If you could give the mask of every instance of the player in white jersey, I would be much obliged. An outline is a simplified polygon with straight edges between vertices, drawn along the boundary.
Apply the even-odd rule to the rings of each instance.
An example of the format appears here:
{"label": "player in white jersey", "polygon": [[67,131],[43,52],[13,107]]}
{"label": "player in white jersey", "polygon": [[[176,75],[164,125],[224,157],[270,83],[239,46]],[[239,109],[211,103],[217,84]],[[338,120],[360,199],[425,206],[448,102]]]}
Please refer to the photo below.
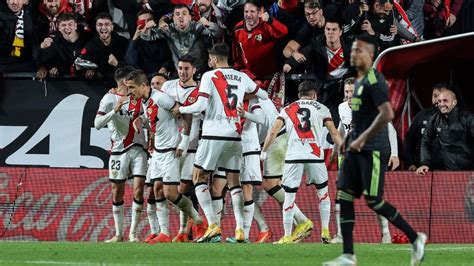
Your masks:
{"label": "player in white jersey", "polygon": [[[194,188],[192,182],[192,178],[193,164],[199,140],[200,114],[193,115],[187,114],[180,119],[181,125],[181,136],[180,149],[187,152],[182,155],[180,162],[180,179],[179,192],[191,199],[194,193]],[[178,59],[178,79],[168,81],[162,86],[162,91],[172,96],[175,100],[183,106],[189,106],[197,100],[198,96],[197,82],[192,78],[196,71],[194,64],[194,58],[188,55],[185,55]],[[173,238],[173,242],[188,242],[188,216],[182,211],[180,211],[180,225],[178,234]],[[183,134],[183,131],[189,132],[189,135]],[[201,236],[192,236],[195,238]],[[184,127],[191,127],[186,129]]]}
{"label": "player in white jersey", "polygon": [[[344,83],[344,102],[339,105],[338,110],[340,118],[340,123],[337,130],[341,133],[342,137],[347,136],[351,128],[352,118],[351,101],[354,90],[354,86],[355,78],[347,78]],[[388,165],[393,172],[399,165],[397,133],[391,121],[388,125],[389,140],[391,149],[391,154]],[[382,232],[381,243],[391,243],[391,235],[389,230],[388,221],[384,216],[377,215]],[[331,241],[331,243],[342,243],[342,237],[340,225],[340,203],[336,198],[335,211],[337,229],[337,233]],[[340,166],[344,157],[340,154],[338,157],[339,163]]]}
{"label": "player in white jersey", "polygon": [[143,112],[140,101],[138,101],[132,96],[128,96],[128,89],[124,82],[126,76],[135,69],[131,67],[124,67],[117,70],[114,77],[118,85],[114,93],[108,93],[102,98],[94,123],[95,129],[100,129],[107,126],[111,135],[112,147],[109,162],[109,179],[112,183],[113,213],[115,228],[116,232],[114,237],[106,242],[123,242],[123,230],[124,204],[123,197],[125,189],[125,182],[130,174],[134,177],[132,215],[132,221],[129,236],[129,242],[140,242],[136,236],[136,231],[143,206],[143,192],[147,167],[146,143],[144,134],[135,132],[132,127],[133,120],[140,116]]}
{"label": "player in white jersey", "polygon": [[[173,115],[171,111],[178,109],[179,105],[172,97],[163,92],[151,89],[150,85],[145,73],[141,69],[130,73],[125,81],[131,93],[137,98],[141,98],[144,106],[146,119],[150,126],[151,131],[155,133],[155,151],[152,158],[152,180],[155,180],[155,194],[158,194],[159,184],[158,180],[162,180],[164,195],[166,199],[174,204],[192,218],[195,223],[201,229],[198,231],[204,231],[202,219],[194,208],[191,200],[178,192],[178,186],[180,182],[179,165],[179,159],[187,147],[183,148],[179,142],[178,121]],[[160,224],[161,233],[157,237],[149,241],[150,244],[171,242],[170,233],[165,231],[169,226],[168,216],[166,215],[164,224]],[[133,125],[140,132],[143,117],[139,117]],[[183,134],[189,135],[188,127],[183,130]]]}
{"label": "player in white jersey", "polygon": [[[146,178],[145,185],[148,191],[147,208],[147,215],[151,231],[144,241],[146,243],[158,236],[160,232],[158,217],[157,218],[156,200],[153,187],[153,182],[151,182],[151,156],[154,150],[154,136],[152,132],[148,129],[147,136],[148,144],[147,144],[149,156],[148,161],[148,165],[149,165]],[[162,85],[170,78],[166,75],[161,73],[153,73],[150,84],[152,89],[157,90],[161,90]],[[161,192],[161,195],[157,195],[159,199],[164,199],[164,195]]]}
{"label": "player in white jersey", "polygon": [[266,92],[259,90],[258,86],[245,74],[230,68],[228,64],[229,49],[226,44],[220,43],[213,46],[209,51],[209,62],[214,69],[205,73],[202,77],[199,92],[199,97],[197,102],[191,106],[178,108],[181,114],[205,112],[202,129],[202,136],[197,151],[194,166],[193,179],[195,186],[195,193],[209,223],[209,227],[205,234],[198,242],[207,242],[216,236],[220,236],[221,230],[217,223],[213,209],[208,185],[209,173],[217,169],[226,171],[227,180],[233,204],[234,215],[236,219],[236,239],[239,243],[244,241],[243,220],[243,197],[239,177],[242,153],[241,140],[241,128],[240,118],[237,113],[237,105],[242,104],[245,93],[254,94],[261,98],[268,98]]}
{"label": "player in white jersey", "polygon": [[318,193],[322,227],[322,237],[325,230],[328,230],[330,210],[330,203],[328,191],[328,175],[326,167],[324,163],[324,153],[321,148],[323,126],[327,127],[334,142],[338,145],[342,145],[342,140],[332,121],[332,118],[328,108],[316,101],[316,87],[314,83],[309,81],[304,81],[298,87],[300,99],[283,108],[275,122],[265,141],[262,151],[262,158],[265,159],[267,150],[274,141],[277,135],[285,125],[288,135],[288,146],[285,158],[285,166],[283,175],[282,186],[285,191],[285,199],[283,205],[283,221],[285,234],[277,243],[279,244],[295,242],[292,236],[292,226],[294,215],[295,196],[301,182],[303,173],[306,173],[308,184],[315,184],[318,189]]}

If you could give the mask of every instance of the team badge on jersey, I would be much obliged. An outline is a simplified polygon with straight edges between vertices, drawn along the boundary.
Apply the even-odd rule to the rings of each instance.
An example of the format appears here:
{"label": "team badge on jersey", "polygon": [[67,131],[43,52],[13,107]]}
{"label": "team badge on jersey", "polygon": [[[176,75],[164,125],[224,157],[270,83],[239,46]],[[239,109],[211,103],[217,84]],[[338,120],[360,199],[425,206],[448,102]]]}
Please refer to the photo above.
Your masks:
{"label": "team badge on jersey", "polygon": [[131,102],[132,105],[136,105],[137,103],[137,102],[134,98]]}
{"label": "team badge on jersey", "polygon": [[196,97],[192,97],[190,95],[187,99],[187,100],[190,104],[194,104],[192,103],[196,102],[197,98],[196,100]]}
{"label": "team badge on jersey", "polygon": [[260,41],[262,41],[263,38],[261,34],[259,34],[255,36],[255,40]]}
{"label": "team badge on jersey", "polygon": [[151,115],[153,111],[152,108],[148,108],[147,111],[147,113]]}

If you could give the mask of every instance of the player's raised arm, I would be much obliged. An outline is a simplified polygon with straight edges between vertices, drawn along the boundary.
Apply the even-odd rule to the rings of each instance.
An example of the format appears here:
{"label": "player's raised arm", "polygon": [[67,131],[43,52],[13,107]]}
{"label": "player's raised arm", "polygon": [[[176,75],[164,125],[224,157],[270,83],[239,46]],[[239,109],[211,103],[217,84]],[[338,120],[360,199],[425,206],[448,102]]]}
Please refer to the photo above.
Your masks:
{"label": "player's raised arm", "polygon": [[94,127],[98,130],[106,126],[108,122],[112,119],[115,114],[120,111],[121,106],[124,104],[127,99],[127,97],[123,97],[117,102],[115,106],[114,107],[110,97],[106,94],[101,101],[94,122]]}
{"label": "player's raised arm", "polygon": [[245,110],[242,105],[237,106],[238,115],[243,118],[245,118],[257,124],[261,124],[261,125],[265,123],[265,115],[262,110],[260,106],[261,105],[255,104],[249,108],[249,112],[245,111]]}
{"label": "player's raised arm", "polygon": [[207,72],[202,76],[201,81],[201,83],[199,87],[199,91],[198,98],[196,102],[188,106],[183,106],[179,108],[179,112],[182,114],[190,114],[199,113],[203,112],[207,108],[209,101],[209,99],[211,84],[210,85],[211,79],[207,76],[209,76],[209,72]]}

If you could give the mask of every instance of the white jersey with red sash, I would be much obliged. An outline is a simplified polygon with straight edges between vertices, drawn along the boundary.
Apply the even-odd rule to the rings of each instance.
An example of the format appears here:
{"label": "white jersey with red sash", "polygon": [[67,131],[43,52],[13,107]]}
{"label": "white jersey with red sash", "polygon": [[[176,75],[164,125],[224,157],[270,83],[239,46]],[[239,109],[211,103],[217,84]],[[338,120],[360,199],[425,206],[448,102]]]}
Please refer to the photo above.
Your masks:
{"label": "white jersey with red sash", "polygon": [[335,50],[333,50],[326,46],[326,52],[328,59],[328,64],[327,75],[332,79],[336,79],[340,78],[347,72],[347,68],[344,65],[345,61],[344,56],[344,51],[342,46]]}
{"label": "white jersey with red sash", "polygon": [[[242,133],[242,152],[244,156],[250,152],[260,152],[260,145],[258,135],[257,127],[256,123],[244,118],[241,119],[243,128]],[[257,99],[254,98],[249,101],[245,100],[243,106],[245,111],[252,113],[256,109],[261,109]]]}
{"label": "white jersey with red sash", "polygon": [[[146,145],[145,136],[143,132],[139,134],[133,130],[133,121],[143,113],[140,102],[135,99],[131,96],[128,96],[128,102],[122,106],[119,112],[117,112],[107,124],[108,129],[111,135],[112,146],[111,149],[112,152],[123,152],[132,146],[138,145],[144,148]],[[119,100],[123,95],[108,93],[101,99],[97,113],[99,115],[104,115],[113,110]]]}
{"label": "white jersey with red sash", "polygon": [[164,152],[169,150],[173,150],[177,147],[179,138],[178,123],[177,119],[174,117],[170,111],[177,102],[169,95],[161,91],[152,89],[150,93],[150,97],[143,103],[146,115],[150,124],[151,131],[155,133],[155,151]]}
{"label": "white jersey with red sash", "polygon": [[324,122],[332,119],[329,109],[322,104],[314,100],[298,100],[284,108],[280,113],[278,118],[284,121],[289,138],[285,161],[288,162],[321,162],[324,158],[324,152],[322,147],[323,139],[323,132]]}
{"label": "white jersey with red sash", "polygon": [[[166,81],[163,85],[161,89],[164,92],[168,94],[172,97],[183,106],[188,106],[192,104],[197,100],[199,93],[199,89],[195,86],[182,86],[182,85],[178,78],[174,80]],[[193,116],[190,135],[190,139],[188,151],[195,151],[198,145],[199,139],[199,129],[201,118],[201,113]]]}
{"label": "white jersey with red sash", "polygon": [[199,97],[209,97],[209,105],[206,110],[203,123],[202,132],[202,138],[226,140],[240,140],[242,129],[240,118],[237,113],[237,106],[243,103],[244,93],[254,93],[259,89],[254,81],[249,78],[245,73],[229,68],[223,68],[212,70],[205,73],[202,77],[199,92]]}

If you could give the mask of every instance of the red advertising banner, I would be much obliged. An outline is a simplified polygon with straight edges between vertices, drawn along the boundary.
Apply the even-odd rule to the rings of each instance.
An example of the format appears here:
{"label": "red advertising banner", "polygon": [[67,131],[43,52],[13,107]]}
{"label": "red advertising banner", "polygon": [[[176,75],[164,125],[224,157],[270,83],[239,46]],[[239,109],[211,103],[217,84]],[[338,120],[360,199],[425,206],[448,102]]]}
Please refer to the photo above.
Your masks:
{"label": "red advertising banner", "polygon": [[[0,167],[0,240],[82,241],[102,241],[114,235],[112,211],[111,190],[107,170]],[[431,243],[474,243],[474,172],[441,172],[419,177],[410,172],[395,172],[386,174],[385,199],[397,207],[402,215],[419,231],[423,231],[429,234]],[[356,201],[355,241],[360,242],[380,242],[381,234],[376,215],[365,205],[365,200]],[[308,242],[319,242],[320,228],[317,194],[315,187],[302,185],[297,194],[297,203],[302,211],[315,223],[315,229]],[[259,204],[270,228],[274,233],[273,240],[277,240],[283,232],[280,206],[262,190],[255,193],[255,201]],[[227,196],[223,225],[224,237],[233,236],[234,222],[230,200]],[[125,197],[125,234],[128,234],[132,199],[131,182],[127,182]],[[170,223],[172,235],[177,233],[179,222],[178,211],[171,207]],[[149,232],[148,220],[144,210],[139,227],[139,238],[143,239]],[[330,172],[330,186],[331,202],[335,200],[335,172]],[[258,232],[257,223],[253,223],[250,240],[255,239]],[[332,206],[331,233],[335,234],[334,206]],[[392,235],[400,232],[391,226]]]}

